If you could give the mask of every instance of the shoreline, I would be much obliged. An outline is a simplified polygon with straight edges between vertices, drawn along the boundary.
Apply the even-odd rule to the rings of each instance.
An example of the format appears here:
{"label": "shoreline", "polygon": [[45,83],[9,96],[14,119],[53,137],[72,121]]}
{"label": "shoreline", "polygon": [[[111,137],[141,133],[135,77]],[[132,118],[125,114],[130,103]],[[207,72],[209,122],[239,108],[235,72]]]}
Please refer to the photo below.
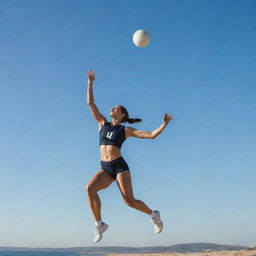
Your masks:
{"label": "shoreline", "polygon": [[209,251],[195,252],[177,253],[179,252],[161,253],[151,253],[131,254],[108,254],[105,256],[256,256],[256,248],[252,248],[254,249],[235,250],[231,250],[215,251]]}

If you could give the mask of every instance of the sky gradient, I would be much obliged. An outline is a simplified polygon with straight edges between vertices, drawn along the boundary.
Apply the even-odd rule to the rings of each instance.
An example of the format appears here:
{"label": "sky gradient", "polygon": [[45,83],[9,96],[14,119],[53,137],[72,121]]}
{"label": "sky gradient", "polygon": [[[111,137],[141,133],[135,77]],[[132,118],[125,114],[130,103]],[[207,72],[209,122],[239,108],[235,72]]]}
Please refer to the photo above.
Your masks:
{"label": "sky gradient", "polygon": [[[179,243],[204,242],[253,246],[256,240],[256,224],[255,220],[256,204],[256,135],[256,85],[255,72],[256,50],[256,2],[252,0],[156,1],[151,0],[129,1],[78,0],[28,1],[0,0],[0,173],[0,246],[60,247],[77,246],[93,246],[93,220],[85,194],[85,185],[100,168],[97,125],[86,104],[86,70],[95,69],[94,97],[100,111],[109,119],[109,110],[119,103],[127,108],[131,117],[141,118],[143,122],[132,126],[138,129],[152,131],[160,125],[165,112],[171,113],[175,118],[155,141],[130,138],[123,144],[122,153],[131,170],[135,197],[144,201],[150,208],[160,210],[164,223],[164,231],[158,235],[154,234],[149,217],[125,205],[115,184],[101,193],[103,218],[110,226],[99,246],[136,246],[171,245]],[[150,46],[140,49],[132,44],[132,34],[139,29],[145,29],[151,36]]]}

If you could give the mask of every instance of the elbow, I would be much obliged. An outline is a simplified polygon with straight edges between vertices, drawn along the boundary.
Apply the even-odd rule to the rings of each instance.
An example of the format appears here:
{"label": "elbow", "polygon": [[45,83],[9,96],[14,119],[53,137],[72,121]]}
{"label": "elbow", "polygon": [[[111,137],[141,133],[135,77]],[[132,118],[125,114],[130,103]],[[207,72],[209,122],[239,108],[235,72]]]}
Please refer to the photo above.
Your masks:
{"label": "elbow", "polygon": [[93,105],[95,103],[91,101],[87,101],[88,106],[89,105]]}
{"label": "elbow", "polygon": [[150,137],[151,139],[155,139],[157,136],[158,135],[154,135],[151,133]]}

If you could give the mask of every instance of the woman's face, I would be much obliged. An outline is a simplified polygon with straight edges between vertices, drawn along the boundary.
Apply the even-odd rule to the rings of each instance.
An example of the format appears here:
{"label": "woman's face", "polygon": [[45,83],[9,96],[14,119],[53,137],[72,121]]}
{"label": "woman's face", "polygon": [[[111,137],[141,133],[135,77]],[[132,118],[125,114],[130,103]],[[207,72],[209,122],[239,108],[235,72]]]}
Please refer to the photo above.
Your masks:
{"label": "woman's face", "polygon": [[111,119],[112,118],[121,120],[119,119],[122,119],[124,117],[124,113],[123,113],[120,105],[116,105],[118,106],[113,107],[110,112]]}

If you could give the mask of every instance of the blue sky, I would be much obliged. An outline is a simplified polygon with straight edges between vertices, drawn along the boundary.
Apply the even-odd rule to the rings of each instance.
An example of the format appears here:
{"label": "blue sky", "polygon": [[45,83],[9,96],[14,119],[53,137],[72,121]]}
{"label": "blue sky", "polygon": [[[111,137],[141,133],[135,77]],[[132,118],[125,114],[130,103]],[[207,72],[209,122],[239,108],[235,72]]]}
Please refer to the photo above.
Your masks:
{"label": "blue sky", "polygon": [[[199,242],[245,245],[255,244],[256,178],[255,148],[256,142],[255,88],[256,1],[228,1],[224,0],[186,1],[149,0],[131,1],[65,1],[27,1],[0,0],[0,114],[1,118],[0,135],[0,227],[0,246],[25,246],[48,247],[93,246],[93,219],[87,203],[84,186],[100,167],[97,125],[93,119],[86,104],[86,81],[85,72],[89,69],[95,70],[97,77],[94,87],[95,101],[103,114],[108,117],[110,108],[120,103],[129,110],[130,116],[142,118],[143,122],[133,126],[138,129],[152,131],[160,125],[165,112],[171,113],[175,118],[156,140],[128,139],[123,146],[122,153],[131,169],[135,196],[161,212],[165,227],[161,234],[155,235],[148,216],[125,206],[115,184],[101,193],[103,219],[111,226],[99,246],[144,246]],[[150,45],[142,49],[133,46],[132,35],[137,29],[145,29],[151,36]]]}

